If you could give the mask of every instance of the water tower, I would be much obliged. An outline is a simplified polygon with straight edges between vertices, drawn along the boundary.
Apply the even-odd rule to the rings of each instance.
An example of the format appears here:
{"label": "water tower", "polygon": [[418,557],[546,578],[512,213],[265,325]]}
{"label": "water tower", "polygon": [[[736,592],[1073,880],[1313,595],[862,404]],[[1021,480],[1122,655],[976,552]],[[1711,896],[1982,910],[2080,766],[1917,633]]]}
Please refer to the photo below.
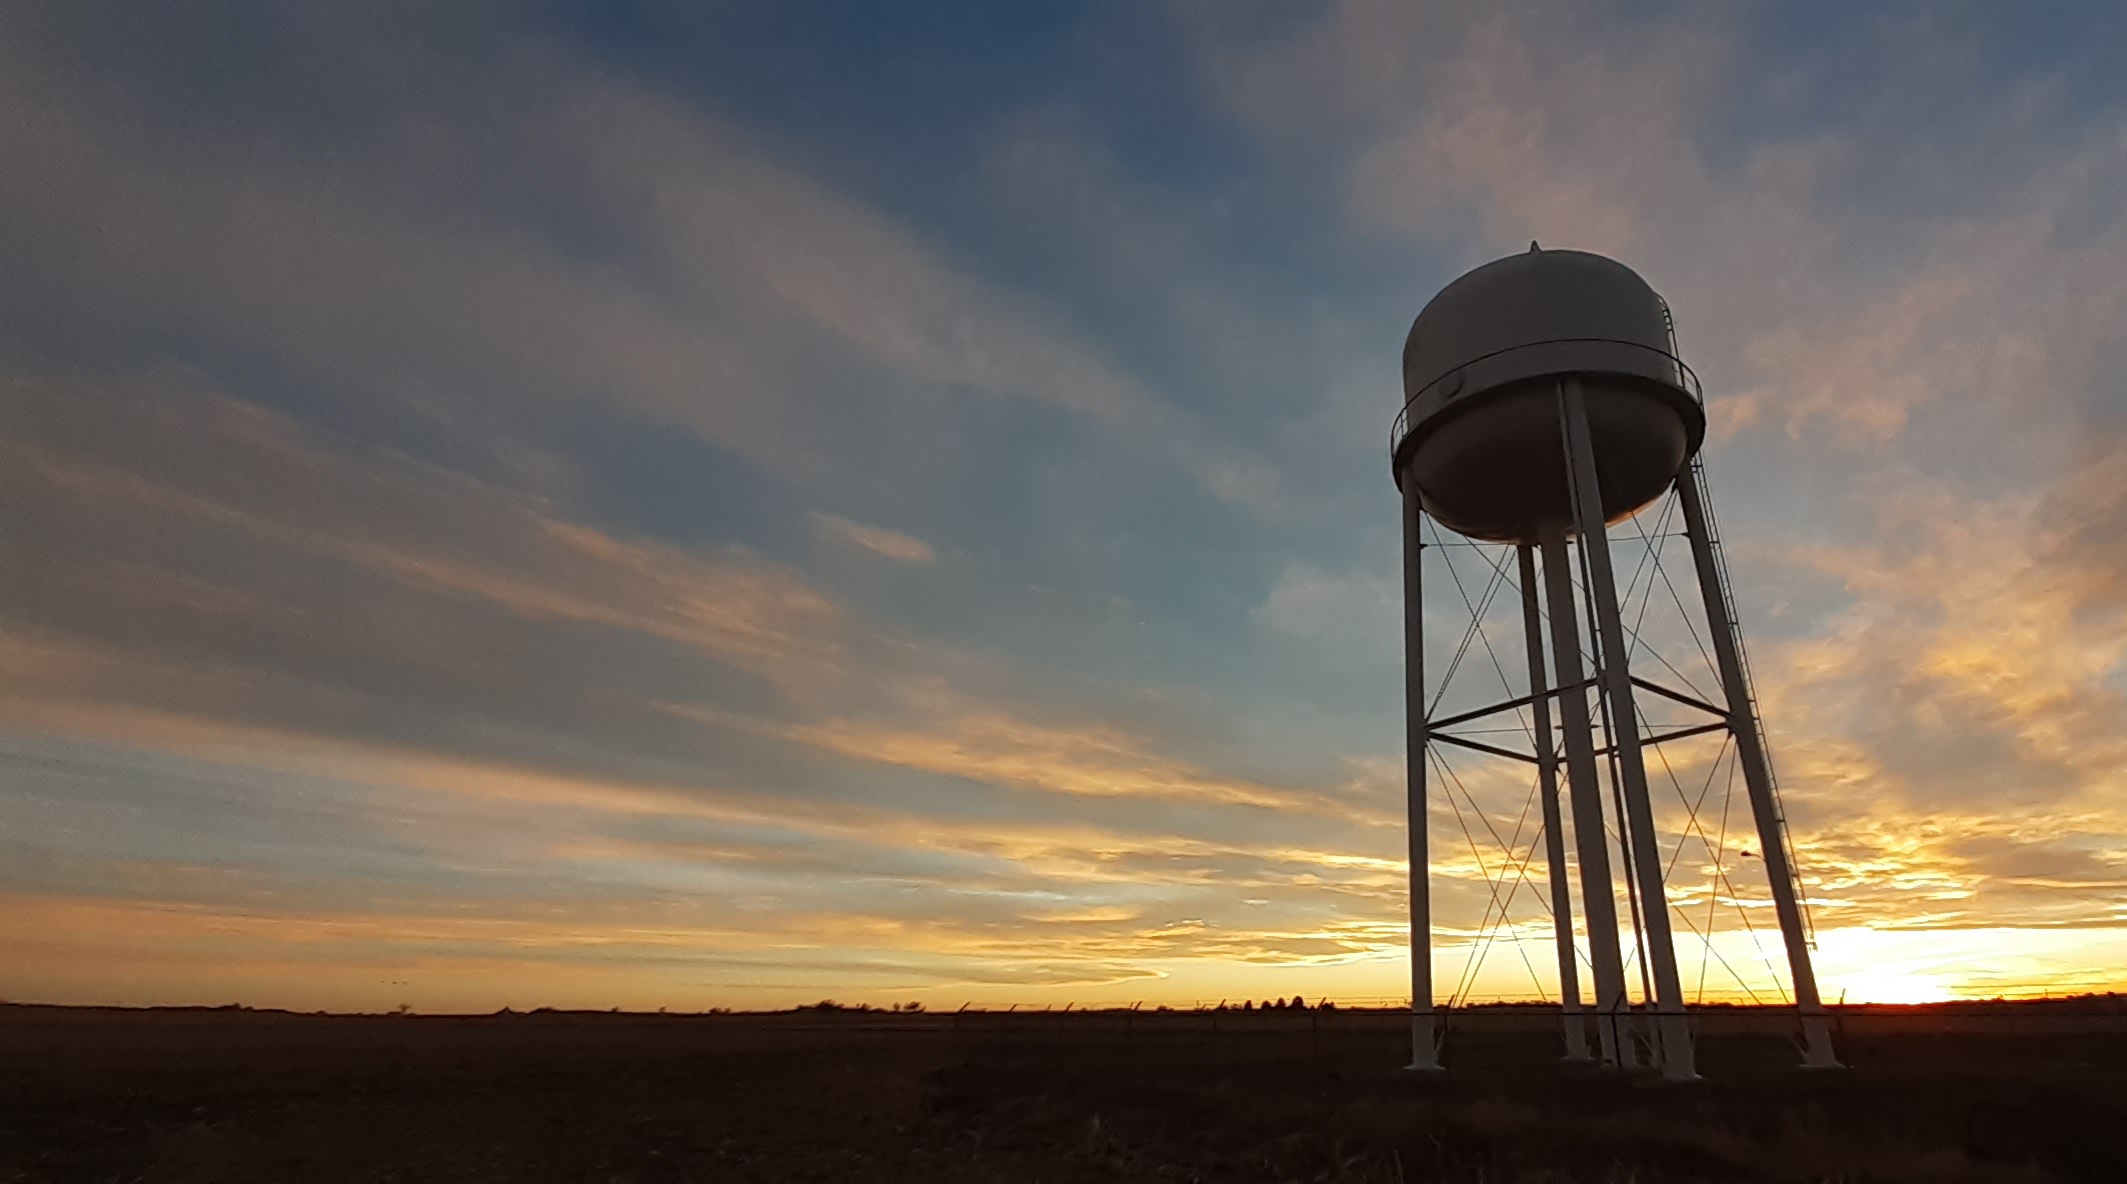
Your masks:
{"label": "water tower", "polygon": [[[1591,1017],[1597,1058],[1611,1066],[1635,1066],[1634,1031],[1664,1076],[1688,1080],[1695,1069],[1646,764],[1648,746],[1717,728],[1731,733],[1767,871],[1800,1017],[1806,1064],[1835,1065],[1816,984],[1789,851],[1697,460],[1706,422],[1696,381],[1677,355],[1669,306],[1635,271],[1600,255],[1532,248],[1479,267],[1448,284],[1415,319],[1402,356],[1406,402],[1391,434],[1393,473],[1403,505],[1414,1070],[1440,1066],[1433,996],[1427,819],[1427,747],[1452,743],[1534,763],[1541,804],[1568,1057],[1588,1058]],[[1528,665],[1527,695],[1428,720],[1420,528],[1426,517],[1470,542],[1511,546],[1517,554]],[[1717,703],[1679,691],[1632,670],[1608,529],[1672,491],[1681,506],[1720,689]],[[1584,1010],[1578,981],[1556,740],[1560,741],[1594,994],[1593,1016]],[[1628,998],[1608,828],[1614,826],[1644,979],[1641,1029]],[[1452,726],[1523,708],[1533,714],[1532,753],[1518,753],[1456,735]],[[1650,733],[1635,698],[1644,692],[1692,706],[1709,717],[1701,727]]]}

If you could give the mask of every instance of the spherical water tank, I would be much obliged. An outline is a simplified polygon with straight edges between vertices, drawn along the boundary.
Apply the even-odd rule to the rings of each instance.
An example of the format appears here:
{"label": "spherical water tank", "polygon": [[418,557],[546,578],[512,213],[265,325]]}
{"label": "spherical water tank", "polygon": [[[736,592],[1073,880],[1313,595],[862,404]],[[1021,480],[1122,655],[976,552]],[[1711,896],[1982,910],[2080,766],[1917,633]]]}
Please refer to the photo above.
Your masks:
{"label": "spherical water tank", "polygon": [[1705,419],[1695,380],[1675,355],[1669,310],[1659,295],[1630,268],[1602,256],[1573,250],[1542,250],[1532,244],[1530,252],[1489,262],[1452,281],[1425,306],[1412,327],[1402,358],[1406,403],[1392,437],[1394,472],[1399,488],[1415,480],[1424,509],[1443,525],[1473,539],[1530,542],[1546,519],[1571,524],[1559,403],[1561,383],[1576,378],[1584,392],[1605,521],[1623,519],[1660,495],[1703,441]]}

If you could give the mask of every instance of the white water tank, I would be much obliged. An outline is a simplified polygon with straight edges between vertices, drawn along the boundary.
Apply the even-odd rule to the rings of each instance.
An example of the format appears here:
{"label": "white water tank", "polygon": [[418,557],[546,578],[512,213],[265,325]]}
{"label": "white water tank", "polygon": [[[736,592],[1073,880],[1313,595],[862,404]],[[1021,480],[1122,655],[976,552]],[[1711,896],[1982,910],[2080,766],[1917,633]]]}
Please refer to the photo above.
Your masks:
{"label": "white water tank", "polygon": [[1577,378],[1585,394],[1605,521],[1619,521],[1658,497],[1704,440],[1705,418],[1696,380],[1675,354],[1669,309],[1659,295],[1629,267],[1602,256],[1573,250],[1541,250],[1532,250],[1482,265],[1451,282],[1426,305],[1411,329],[1402,358],[1406,403],[1391,438],[1394,475],[1399,487],[1415,479],[1424,509],[1446,528],[1487,541],[1533,542],[1546,518],[1571,524],[1557,394],[1560,381]]}

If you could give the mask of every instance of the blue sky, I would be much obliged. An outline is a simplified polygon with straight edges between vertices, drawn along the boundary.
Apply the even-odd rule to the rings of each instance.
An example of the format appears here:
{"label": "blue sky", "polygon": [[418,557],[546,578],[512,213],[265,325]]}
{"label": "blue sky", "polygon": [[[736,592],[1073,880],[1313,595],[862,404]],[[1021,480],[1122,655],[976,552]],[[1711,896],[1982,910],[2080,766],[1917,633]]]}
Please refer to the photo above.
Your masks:
{"label": "blue sky", "polygon": [[[842,997],[1052,1001],[1401,992],[1401,730],[1396,508],[1384,451],[1408,320],[1458,271],[1536,240],[1616,254],[1665,292],[1709,399],[1709,468],[1834,990],[1993,992],[2092,983],[2120,964],[2127,798],[2121,597],[2127,360],[2127,20],[2112,6],[1469,6],[1351,2],[1315,5],[643,5],[16,5],[0,22],[0,375],[7,384],[0,478],[0,773],[10,998],[436,1007],[765,1004]],[[1679,894],[1737,966],[1708,992],[1768,988],[1743,918],[1762,902],[1708,868]],[[1445,966],[1485,915],[1476,843],[1441,855]],[[1469,809],[1512,827],[1522,787],[1473,765]],[[1505,956],[1474,973],[1479,994],[1535,989]],[[1684,876],[1712,850],[1671,819]],[[1682,781],[1724,777],[1712,751],[1683,758]],[[1509,911],[1538,935],[1533,892]],[[1430,603],[1451,643],[1455,600]]]}

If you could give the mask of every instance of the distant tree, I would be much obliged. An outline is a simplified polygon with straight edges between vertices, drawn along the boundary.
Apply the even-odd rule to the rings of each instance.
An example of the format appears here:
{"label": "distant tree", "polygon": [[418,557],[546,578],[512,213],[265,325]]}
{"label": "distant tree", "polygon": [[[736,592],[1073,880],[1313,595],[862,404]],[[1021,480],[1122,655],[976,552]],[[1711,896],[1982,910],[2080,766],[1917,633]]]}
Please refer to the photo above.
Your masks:
{"label": "distant tree", "polygon": [[1291,1005],[1294,1009],[1301,1010],[1307,1010],[1307,1005],[1302,996],[1296,994],[1292,999]]}
{"label": "distant tree", "polygon": [[1244,1001],[1240,1008],[1245,1011],[1250,1011],[1254,1010],[1255,1006],[1253,1001],[1245,1000]]}
{"label": "distant tree", "polygon": [[904,1011],[910,1013],[922,1013],[925,1009],[925,1005],[920,1001],[913,1001],[906,1003],[903,1007]]}

